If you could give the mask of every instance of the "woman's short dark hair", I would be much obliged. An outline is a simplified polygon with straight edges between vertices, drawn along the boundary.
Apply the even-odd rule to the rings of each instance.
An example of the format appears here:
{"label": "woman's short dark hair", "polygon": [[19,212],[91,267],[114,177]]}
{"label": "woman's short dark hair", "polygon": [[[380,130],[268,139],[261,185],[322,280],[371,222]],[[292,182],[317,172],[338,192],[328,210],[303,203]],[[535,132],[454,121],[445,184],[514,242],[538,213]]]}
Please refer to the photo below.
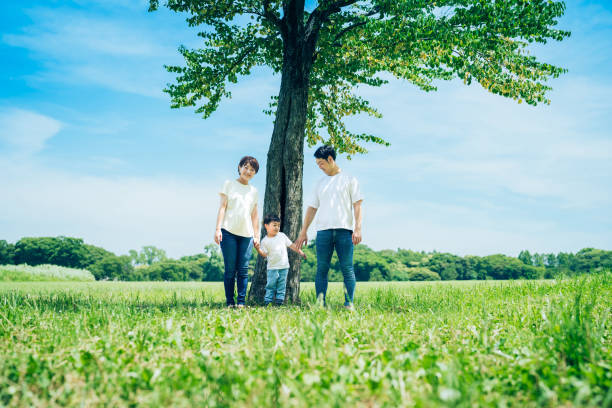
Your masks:
{"label": "woman's short dark hair", "polygon": [[264,224],[269,224],[272,222],[281,222],[280,218],[277,215],[273,214],[267,214],[264,218]]}
{"label": "woman's short dark hair", "polygon": [[238,171],[240,172],[239,168],[245,165],[248,164],[255,170],[255,173],[257,173],[259,169],[259,165],[257,160],[253,157],[249,156],[244,156],[240,161],[238,167]]}
{"label": "woman's short dark hair", "polygon": [[318,159],[322,159],[327,160],[330,155],[335,161],[336,157],[336,153],[333,147],[329,145],[323,145],[316,150],[314,154],[314,157]]}

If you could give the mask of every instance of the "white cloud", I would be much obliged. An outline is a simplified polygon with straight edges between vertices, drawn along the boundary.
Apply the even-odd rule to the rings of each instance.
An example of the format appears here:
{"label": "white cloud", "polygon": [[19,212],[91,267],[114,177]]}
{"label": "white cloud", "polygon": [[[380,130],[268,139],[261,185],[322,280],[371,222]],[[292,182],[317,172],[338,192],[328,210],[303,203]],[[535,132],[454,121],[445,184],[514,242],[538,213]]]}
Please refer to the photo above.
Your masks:
{"label": "white cloud", "polygon": [[114,21],[77,12],[64,10],[52,10],[38,9],[29,12],[35,24],[24,28],[22,33],[16,34],[5,34],[2,38],[7,45],[26,48],[37,53],[51,56],[55,58],[67,58],[71,60],[80,60],[91,54],[118,57],[152,57],[167,56],[175,53],[175,48],[160,45],[150,34],[143,29],[129,25],[128,21]]}
{"label": "white cloud", "polygon": [[32,52],[33,57],[45,68],[24,78],[32,84],[41,87],[50,82],[74,85],[96,85],[116,91],[158,98],[165,97],[162,90],[172,76],[164,70],[163,65],[176,63],[181,60],[176,48],[180,42],[176,37],[177,32],[168,30],[156,30],[151,27],[155,20],[152,16],[150,21],[146,19],[110,18],[106,15],[96,14],[96,10],[78,11],[66,9],[53,9],[39,8],[27,11],[35,24],[22,28],[20,32],[4,34],[1,38],[3,42],[11,46],[24,48]]}
{"label": "white cloud", "polygon": [[145,245],[154,245],[166,250],[170,256],[179,256],[201,252],[203,246],[212,242],[216,212],[218,204],[217,185],[184,181],[174,177],[147,178],[143,177],[94,177],[52,170],[32,164],[20,163],[8,160],[0,160],[0,170],[3,176],[3,200],[0,200],[0,227],[2,238],[13,242],[25,236],[51,236],[64,235],[84,238],[86,242],[101,246],[117,253],[126,253],[130,249],[138,249]]}
{"label": "white cloud", "polygon": [[8,145],[10,150],[13,154],[26,155],[31,155],[43,149],[46,141],[52,137],[60,131],[62,127],[62,123],[50,117],[35,112],[18,109],[7,109],[0,112],[0,140]]}
{"label": "white cloud", "polygon": [[426,94],[397,81],[382,89],[370,89],[362,91],[385,116],[382,120],[355,120],[351,126],[358,131],[365,129],[385,138],[393,144],[390,148],[374,147],[366,159],[371,167],[393,172],[402,172],[413,182],[435,181],[443,185],[483,194],[504,190],[534,198],[547,197],[557,199],[564,205],[585,208],[600,208],[604,205],[611,204],[612,184],[599,175],[612,173],[612,140],[609,133],[611,108],[608,95],[612,92],[611,86],[579,78],[571,78],[555,84],[551,106],[530,107],[487,93],[478,87],[466,87],[458,83],[441,84],[438,93]]}

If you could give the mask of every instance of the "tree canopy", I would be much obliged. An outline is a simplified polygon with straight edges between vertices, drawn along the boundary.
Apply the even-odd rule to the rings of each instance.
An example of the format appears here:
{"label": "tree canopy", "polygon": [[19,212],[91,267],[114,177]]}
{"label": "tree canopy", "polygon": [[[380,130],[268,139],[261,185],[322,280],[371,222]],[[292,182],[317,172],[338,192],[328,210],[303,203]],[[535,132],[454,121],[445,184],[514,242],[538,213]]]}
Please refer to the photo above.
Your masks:
{"label": "tree canopy", "polygon": [[[187,23],[191,26],[204,26],[199,35],[204,43],[197,49],[179,48],[186,64],[182,66],[167,66],[169,71],[177,74],[176,83],[167,86],[174,107],[193,107],[206,118],[214,112],[222,99],[231,96],[228,85],[251,73],[256,66],[266,66],[280,74],[287,61],[287,43],[294,43],[293,52],[302,54],[306,60],[308,96],[305,136],[309,146],[324,140],[342,152],[350,154],[365,152],[364,142],[386,143],[380,136],[351,132],[343,120],[348,116],[363,113],[377,117],[381,114],[356,91],[360,85],[380,86],[388,82],[390,76],[408,81],[425,91],[436,90],[435,80],[448,80],[457,77],[467,84],[476,82],[490,92],[534,105],[548,102],[546,80],[562,73],[564,69],[537,60],[530,52],[529,44],[565,39],[570,32],[554,28],[565,11],[565,2],[546,0],[369,0],[326,0],[310,2],[289,0],[168,0],[165,5],[173,11],[188,13]],[[150,11],[158,8],[159,0],[150,0]],[[273,98],[271,114],[278,98]]]}

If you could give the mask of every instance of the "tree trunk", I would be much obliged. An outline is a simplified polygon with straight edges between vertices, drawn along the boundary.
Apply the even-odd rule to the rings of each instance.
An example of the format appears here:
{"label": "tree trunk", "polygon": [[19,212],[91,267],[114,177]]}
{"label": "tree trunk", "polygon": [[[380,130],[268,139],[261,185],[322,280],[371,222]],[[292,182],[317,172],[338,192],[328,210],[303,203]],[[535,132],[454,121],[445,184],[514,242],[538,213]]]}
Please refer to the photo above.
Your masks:
{"label": "tree trunk", "polygon": [[[276,213],[281,219],[281,229],[292,241],[296,240],[302,225],[302,187],[304,152],[304,136],[306,121],[308,94],[309,59],[304,58],[303,46],[295,43],[291,45],[285,45],[281,84],[273,132],[267,158],[266,186],[263,215]],[[292,303],[299,303],[300,259],[298,255],[289,250],[290,267],[287,280],[286,301]],[[266,277],[266,260],[258,255],[255,271],[249,293],[249,300],[261,304],[265,295]],[[266,234],[262,224],[262,236]]]}

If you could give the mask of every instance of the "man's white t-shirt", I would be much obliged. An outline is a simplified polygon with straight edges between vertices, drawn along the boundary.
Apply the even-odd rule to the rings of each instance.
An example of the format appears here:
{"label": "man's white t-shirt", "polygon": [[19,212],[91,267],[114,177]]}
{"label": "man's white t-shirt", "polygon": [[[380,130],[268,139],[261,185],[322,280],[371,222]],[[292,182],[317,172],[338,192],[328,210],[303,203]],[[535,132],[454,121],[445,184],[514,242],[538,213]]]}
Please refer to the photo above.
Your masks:
{"label": "man's white t-shirt", "polygon": [[226,180],[220,192],[227,196],[227,205],[224,218],[221,227],[233,234],[244,237],[253,237],[253,228],[251,214],[258,201],[258,193],[256,188],[248,184],[244,185],[236,180]]}
{"label": "man's white t-shirt", "polygon": [[265,236],[260,244],[260,248],[267,256],[267,269],[271,270],[280,269],[285,269],[289,268],[289,263],[287,249],[293,243],[283,232],[278,232],[274,237]]}
{"label": "man's white t-shirt", "polygon": [[315,189],[307,206],[317,209],[316,218],[316,231],[330,229],[343,229],[354,230],[353,204],[363,199],[358,182],[356,178],[343,172],[341,172],[333,176],[323,176],[316,185]]}

